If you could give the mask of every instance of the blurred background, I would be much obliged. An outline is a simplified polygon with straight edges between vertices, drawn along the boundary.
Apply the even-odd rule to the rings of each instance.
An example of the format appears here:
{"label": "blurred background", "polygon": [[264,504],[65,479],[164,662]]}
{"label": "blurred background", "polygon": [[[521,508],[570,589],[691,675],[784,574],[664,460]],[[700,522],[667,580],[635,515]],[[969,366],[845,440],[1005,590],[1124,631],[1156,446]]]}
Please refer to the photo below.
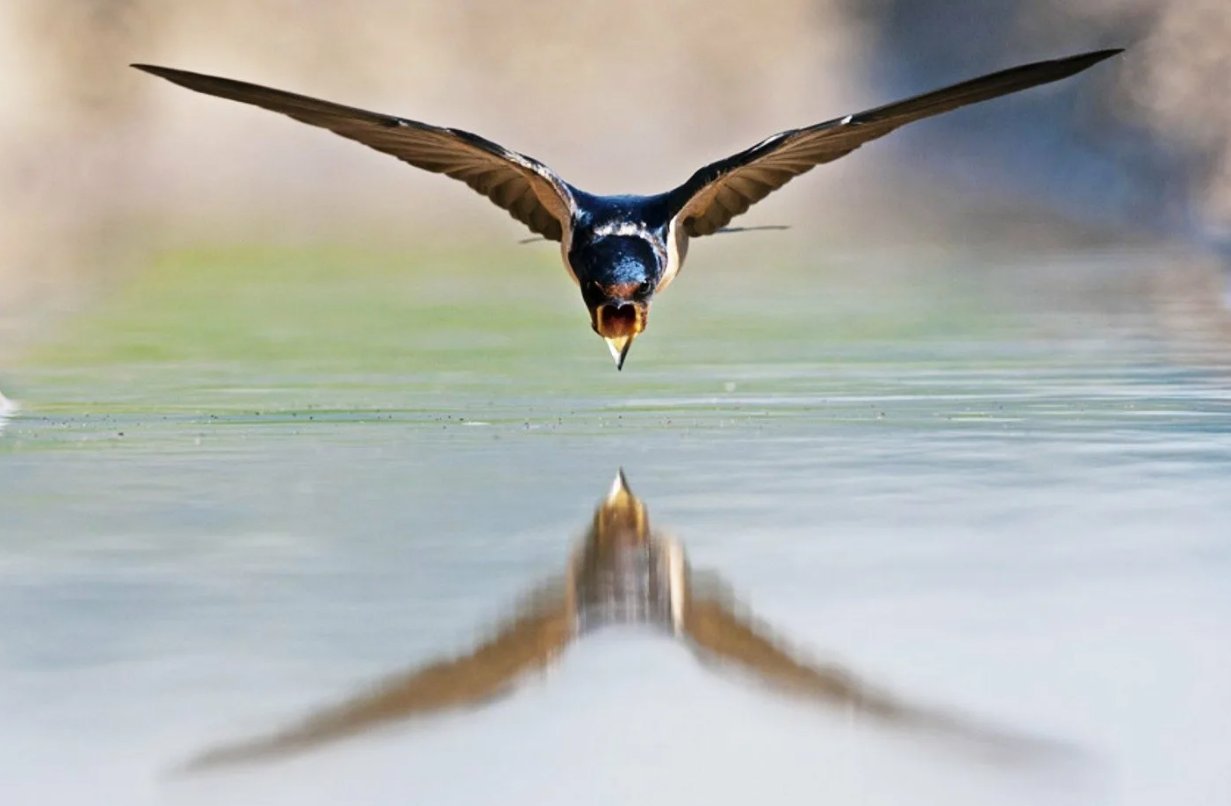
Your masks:
{"label": "blurred background", "polygon": [[[0,4],[0,717],[0,804],[777,803],[1225,805],[1231,801],[1231,541],[1231,360],[1225,260],[1231,229],[1231,6],[1224,0],[856,0],[558,2],[10,0]],[[189,92],[126,66],[141,61],[228,76],[475,132],[540,159],[590,192],[657,192],[781,129],[822,121],[1021,63],[1122,45],[1128,52],[1070,79],[912,125],[787,185],[734,223],[790,228],[701,239],[618,374],[550,244],[517,245],[527,232],[466,187],[265,111]],[[656,541],[677,540],[700,573],[716,572],[791,653],[912,707],[1053,749],[1026,759],[845,708],[806,707],[647,629],[602,629],[482,708],[401,723],[282,761],[187,778],[173,771],[204,749],[274,732],[387,678],[471,650],[519,613],[518,597],[558,582],[618,467],[647,506]]]}
{"label": "blurred background", "polygon": [[1129,54],[1078,79],[907,130],[781,192],[760,206],[744,223],[787,223],[809,234],[859,241],[937,230],[936,214],[1007,203],[1078,222],[1215,247],[1231,237],[1231,101],[1219,85],[1231,67],[1231,10],[1219,0],[1142,0],[897,2],[893,0],[791,0],[753,8],[734,2],[627,3],[617,11],[603,3],[389,2],[370,0],[345,5],[304,0],[171,5],[150,0],[13,1],[0,8],[1,97],[10,112],[0,124],[0,289],[0,337],[9,354],[41,317],[95,294],[125,263],[116,256],[198,242],[375,240],[389,246],[511,240],[521,231],[462,187],[419,175],[379,155],[272,116],[173,88],[125,67],[140,60],[229,76],[476,131],[545,161],[577,185],[596,192],[657,192],[682,180],[699,164],[743,148],[771,132],[836,116],[1013,64],[1111,46],[1128,46]]}

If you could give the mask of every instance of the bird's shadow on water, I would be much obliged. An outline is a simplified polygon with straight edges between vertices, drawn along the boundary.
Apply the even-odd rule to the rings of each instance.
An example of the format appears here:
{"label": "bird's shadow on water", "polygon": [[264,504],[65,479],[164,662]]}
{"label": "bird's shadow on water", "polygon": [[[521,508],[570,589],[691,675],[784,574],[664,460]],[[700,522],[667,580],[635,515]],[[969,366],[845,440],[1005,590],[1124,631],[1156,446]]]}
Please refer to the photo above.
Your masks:
{"label": "bird's shadow on water", "polygon": [[864,682],[842,666],[814,662],[794,649],[737,602],[717,575],[690,570],[681,543],[651,527],[646,505],[630,490],[622,470],[595,512],[586,536],[568,559],[563,574],[540,586],[511,608],[511,615],[496,632],[468,653],[395,674],[342,701],[322,707],[297,722],[264,734],[207,749],[173,770],[176,774],[197,773],[235,765],[274,762],[409,719],[481,706],[511,691],[518,682],[554,663],[572,643],[607,624],[634,624],[675,637],[709,667],[782,694],[865,718],[885,728],[950,746],[976,760],[1003,764],[1070,765],[1085,753],[1067,744],[1002,728],[955,711],[912,703]]}

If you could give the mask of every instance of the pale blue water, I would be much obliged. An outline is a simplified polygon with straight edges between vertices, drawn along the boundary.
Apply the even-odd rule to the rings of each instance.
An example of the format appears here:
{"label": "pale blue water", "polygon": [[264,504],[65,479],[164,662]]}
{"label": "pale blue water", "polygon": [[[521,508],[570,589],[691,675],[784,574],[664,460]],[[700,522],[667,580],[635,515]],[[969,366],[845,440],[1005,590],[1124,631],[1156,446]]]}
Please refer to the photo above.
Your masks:
{"label": "pale blue water", "polygon": [[[1047,255],[990,275],[964,264],[945,274],[948,291],[909,303],[931,335],[874,333],[819,346],[796,327],[768,327],[691,341],[660,312],[661,342],[640,344],[624,374],[615,375],[601,352],[532,358],[481,374],[446,366],[428,375],[313,369],[311,360],[259,368],[199,363],[111,368],[24,366],[2,380],[22,406],[0,433],[0,786],[3,803],[924,803],[1221,804],[1231,799],[1231,397],[1217,303],[1199,287],[1157,281],[1169,255]],[[620,466],[660,527],[682,542],[695,568],[719,572],[755,612],[793,645],[908,699],[1071,747],[1064,761],[992,764],[969,747],[790,699],[699,664],[681,645],[630,627],[601,632],[572,647],[550,671],[480,709],[393,726],[286,761],[186,778],[168,771],[209,744],[269,731],[386,675],[465,649],[535,584],[558,573]],[[880,300],[910,298],[918,277],[906,274],[859,293],[829,295],[819,312],[896,317]],[[977,312],[978,327],[945,320],[949,299]],[[782,315],[806,323],[810,306],[799,300]],[[799,297],[822,291],[805,279]]]}

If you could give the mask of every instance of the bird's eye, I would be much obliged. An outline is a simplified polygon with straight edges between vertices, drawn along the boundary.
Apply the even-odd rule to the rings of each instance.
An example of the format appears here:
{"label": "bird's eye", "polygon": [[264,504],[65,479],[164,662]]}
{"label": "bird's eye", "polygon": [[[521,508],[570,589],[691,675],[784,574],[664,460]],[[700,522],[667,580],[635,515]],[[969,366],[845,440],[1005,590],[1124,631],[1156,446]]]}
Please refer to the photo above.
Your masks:
{"label": "bird's eye", "polygon": [[646,296],[653,292],[654,286],[652,282],[646,281],[639,284],[636,292],[638,296]]}

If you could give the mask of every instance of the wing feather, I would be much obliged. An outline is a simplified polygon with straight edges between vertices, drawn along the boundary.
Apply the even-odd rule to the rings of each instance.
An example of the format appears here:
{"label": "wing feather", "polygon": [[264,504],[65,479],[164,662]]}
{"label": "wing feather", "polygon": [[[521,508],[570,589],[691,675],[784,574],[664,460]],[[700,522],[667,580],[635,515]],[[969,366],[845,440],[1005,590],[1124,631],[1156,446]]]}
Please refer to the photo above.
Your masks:
{"label": "wing feather", "polygon": [[669,194],[671,208],[689,236],[696,237],[717,232],[765,196],[820,164],[836,160],[864,144],[910,122],[1070,76],[1122,51],[1113,49],[1024,65],[984,76],[881,107],[806,127],[778,133],[735,155],[705,166]]}
{"label": "wing feather", "polygon": [[325,129],[395,157],[419,168],[457,178],[501,207],[535,233],[549,240],[561,240],[574,212],[574,200],[568,185],[541,162],[503,147],[476,134],[369,111],[244,82],[151,65],[137,64],[137,68],[192,90],[258,106]]}
{"label": "wing feather", "polygon": [[390,723],[483,703],[507,692],[525,675],[548,666],[571,642],[575,635],[573,612],[565,594],[557,584],[544,587],[523,604],[523,611],[496,634],[465,655],[432,663],[397,675],[342,702],[319,709],[297,723],[273,733],[212,748],[188,762],[183,769],[197,771],[225,765],[264,761],[308,750],[363,733]]}
{"label": "wing feather", "polygon": [[1044,757],[1070,752],[1063,744],[985,724],[968,717],[907,702],[868,685],[842,667],[815,663],[799,655],[781,643],[766,626],[736,612],[726,595],[703,594],[689,602],[685,612],[683,631],[703,660],[728,665],[749,673],[775,689],[832,706],[844,707],[898,727],[971,742],[1002,757]]}

